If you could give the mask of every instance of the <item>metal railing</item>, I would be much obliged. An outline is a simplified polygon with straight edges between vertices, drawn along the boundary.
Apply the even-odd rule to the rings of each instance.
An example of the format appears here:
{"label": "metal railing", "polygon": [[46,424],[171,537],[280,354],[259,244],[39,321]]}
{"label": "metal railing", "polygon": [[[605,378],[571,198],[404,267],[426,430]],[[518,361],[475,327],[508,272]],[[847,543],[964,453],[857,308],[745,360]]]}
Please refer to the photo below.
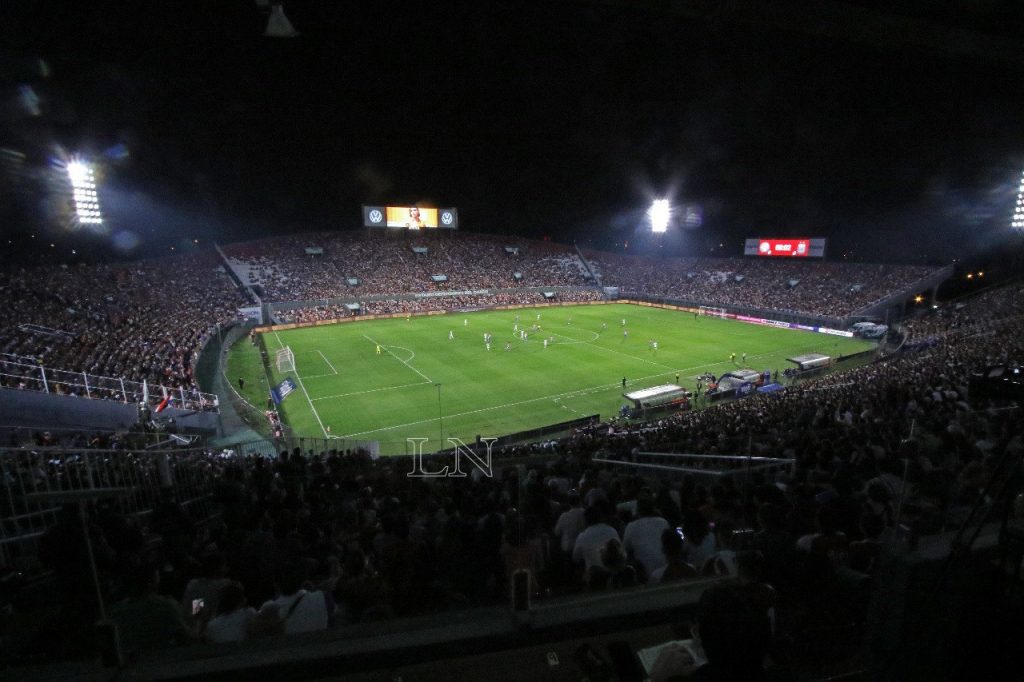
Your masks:
{"label": "metal railing", "polygon": [[216,395],[202,392],[192,388],[168,387],[120,378],[95,375],[89,373],[50,368],[25,361],[29,359],[20,356],[0,355],[0,387],[43,392],[49,394],[75,396],[92,399],[113,400],[118,402],[138,404],[144,402],[151,407],[156,407],[167,398],[169,406],[190,410],[218,412],[219,400]]}
{"label": "metal railing", "polygon": [[224,467],[236,460],[237,455],[212,452],[206,449],[164,450],[110,450],[56,447],[52,448],[0,448],[0,566],[31,563],[36,544],[48,528],[56,522],[60,504],[34,501],[30,496],[51,493],[119,488],[131,489],[128,493],[112,501],[118,513],[128,516],[148,516],[163,503],[171,499],[185,508],[193,519],[201,521],[212,514],[212,489]]}
{"label": "metal railing", "polygon": [[593,462],[636,469],[640,472],[653,474],[702,476],[716,479],[725,477],[743,479],[756,472],[773,473],[792,472],[795,466],[795,459],[746,455],[719,455],[657,452],[640,452],[630,459],[617,459],[595,458]]}

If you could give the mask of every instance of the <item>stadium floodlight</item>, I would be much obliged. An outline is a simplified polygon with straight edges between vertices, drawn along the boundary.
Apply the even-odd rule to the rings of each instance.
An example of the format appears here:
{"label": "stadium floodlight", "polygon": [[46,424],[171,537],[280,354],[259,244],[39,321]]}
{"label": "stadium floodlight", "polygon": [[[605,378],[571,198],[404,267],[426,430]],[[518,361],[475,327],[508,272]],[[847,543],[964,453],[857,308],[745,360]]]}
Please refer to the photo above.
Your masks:
{"label": "stadium floodlight", "polygon": [[1011,223],[1011,227],[1016,230],[1024,230],[1024,173],[1022,173],[1021,180],[1018,191],[1016,204],[1015,206],[1013,218]]}
{"label": "stadium floodlight", "polygon": [[648,212],[651,222],[652,232],[657,233],[666,233],[671,215],[671,208],[668,199],[658,199],[653,202]]}
{"label": "stadium floodlight", "polygon": [[102,224],[102,217],[99,204],[94,173],[92,166],[78,159],[69,161],[66,165],[66,171],[71,185],[76,217],[79,224],[88,224],[95,225]]}

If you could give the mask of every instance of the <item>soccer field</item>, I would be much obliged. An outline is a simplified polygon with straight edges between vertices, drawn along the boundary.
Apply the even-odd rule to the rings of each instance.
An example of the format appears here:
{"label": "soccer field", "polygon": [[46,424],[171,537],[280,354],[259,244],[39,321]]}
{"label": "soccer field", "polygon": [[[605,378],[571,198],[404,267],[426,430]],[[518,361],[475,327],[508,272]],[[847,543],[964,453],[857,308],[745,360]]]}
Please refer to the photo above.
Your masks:
{"label": "soccer field", "polygon": [[[294,352],[296,371],[291,373],[299,388],[281,404],[282,419],[301,435],[380,441],[382,455],[407,452],[406,437],[428,438],[424,452],[435,450],[441,434],[470,442],[478,436],[497,436],[593,414],[609,418],[624,404],[622,378],[627,378],[626,392],[676,381],[693,390],[699,375],[707,371],[718,375],[741,366],[781,372],[791,365],[784,358],[806,352],[847,355],[873,347],[871,342],[810,332],[767,327],[670,310],[623,304],[612,304],[478,312],[363,321],[266,333],[263,338],[272,362],[276,350],[287,345]],[[236,355],[254,352],[245,340],[232,350],[228,371],[246,379],[248,393],[257,406],[265,403],[267,393],[262,368]],[[524,341],[514,334],[517,314],[519,329],[539,323],[541,329]],[[489,351],[484,344],[484,333],[494,336]],[[270,368],[275,385],[285,376]],[[546,349],[542,340],[554,338]]]}

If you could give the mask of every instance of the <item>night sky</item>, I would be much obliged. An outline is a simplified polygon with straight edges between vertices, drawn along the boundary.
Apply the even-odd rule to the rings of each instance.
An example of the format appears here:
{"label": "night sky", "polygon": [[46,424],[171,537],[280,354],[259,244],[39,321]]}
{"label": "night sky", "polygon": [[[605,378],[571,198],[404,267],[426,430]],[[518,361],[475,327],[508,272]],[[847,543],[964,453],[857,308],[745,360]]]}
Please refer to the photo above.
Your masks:
{"label": "night sky", "polygon": [[[3,165],[0,233],[9,255],[70,259],[71,254],[151,255],[201,244],[306,230],[360,229],[360,204],[407,203],[458,207],[463,230],[519,234],[611,248],[660,249],[662,253],[738,255],[747,236],[828,236],[830,258],[941,262],[993,244],[1005,233],[1024,158],[1024,56],[1006,59],[1006,40],[1020,41],[1024,15],[1019,3],[989,2],[903,3],[821,1],[817,6],[901,21],[912,30],[907,41],[822,30],[791,1],[680,2],[674,14],[656,2],[285,2],[285,11],[301,37],[281,40],[262,37],[266,16],[254,2],[97,2],[6,2],[0,8],[0,161]],[[108,234],[70,232],[60,218],[49,162],[61,149],[99,160]],[[641,228],[649,200],[665,195],[703,211],[702,225],[679,225],[656,241]],[[959,52],[935,27],[968,33],[976,49]],[[777,11],[772,21],[752,21],[746,8]]]}

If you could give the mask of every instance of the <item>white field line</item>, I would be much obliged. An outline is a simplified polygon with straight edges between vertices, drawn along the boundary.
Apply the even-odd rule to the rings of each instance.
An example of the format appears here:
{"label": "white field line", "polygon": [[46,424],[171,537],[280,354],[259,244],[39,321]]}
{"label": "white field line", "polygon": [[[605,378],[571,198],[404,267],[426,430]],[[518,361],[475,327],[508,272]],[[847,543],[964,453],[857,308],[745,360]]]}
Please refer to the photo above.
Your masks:
{"label": "white field line", "polygon": [[[588,388],[537,397],[519,401],[452,414],[446,414],[445,418],[459,417],[499,409],[504,409],[534,402],[591,394],[622,385],[618,382]],[[421,424],[436,422],[436,417],[365,431],[346,434],[336,438],[348,438],[413,426]],[[711,368],[731,364],[727,362],[710,363],[674,370],[680,372]],[[633,379],[632,383],[663,376],[669,372],[663,372]],[[778,351],[754,356],[748,356],[748,360],[769,355],[775,355]],[[801,350],[806,347],[802,346],[786,353]]]}
{"label": "white field line", "polygon": [[324,355],[321,351],[317,350],[317,352],[328,366],[329,366],[332,371],[334,375],[339,374],[333,365]]}
{"label": "white field line", "polygon": [[[411,365],[410,365],[408,361],[403,360],[393,353],[388,347],[378,343],[377,341],[365,334],[362,335],[374,344],[380,346],[390,355],[413,371],[421,377],[427,382],[434,383],[431,379]],[[403,349],[404,350],[410,350],[408,349]]]}
{"label": "white field line", "polygon": [[365,394],[383,391],[410,387],[427,385],[432,382],[421,381],[413,383],[401,385],[383,387],[328,396],[312,399],[313,401],[326,400],[334,398],[339,398]]}
{"label": "white field line", "polygon": [[[303,384],[301,377],[296,368],[295,375],[311,409],[321,428],[325,437],[327,437],[328,433],[318,413],[315,408],[311,399]],[[279,333],[275,331],[274,333],[280,348],[284,348],[284,345],[279,336]]]}
{"label": "white field line", "polygon": [[[635,356],[612,349],[597,345],[592,342],[573,340],[573,341],[606,351],[627,357],[671,370],[675,371],[675,368],[644,358]],[[554,332],[552,335],[571,339],[571,338]]]}

